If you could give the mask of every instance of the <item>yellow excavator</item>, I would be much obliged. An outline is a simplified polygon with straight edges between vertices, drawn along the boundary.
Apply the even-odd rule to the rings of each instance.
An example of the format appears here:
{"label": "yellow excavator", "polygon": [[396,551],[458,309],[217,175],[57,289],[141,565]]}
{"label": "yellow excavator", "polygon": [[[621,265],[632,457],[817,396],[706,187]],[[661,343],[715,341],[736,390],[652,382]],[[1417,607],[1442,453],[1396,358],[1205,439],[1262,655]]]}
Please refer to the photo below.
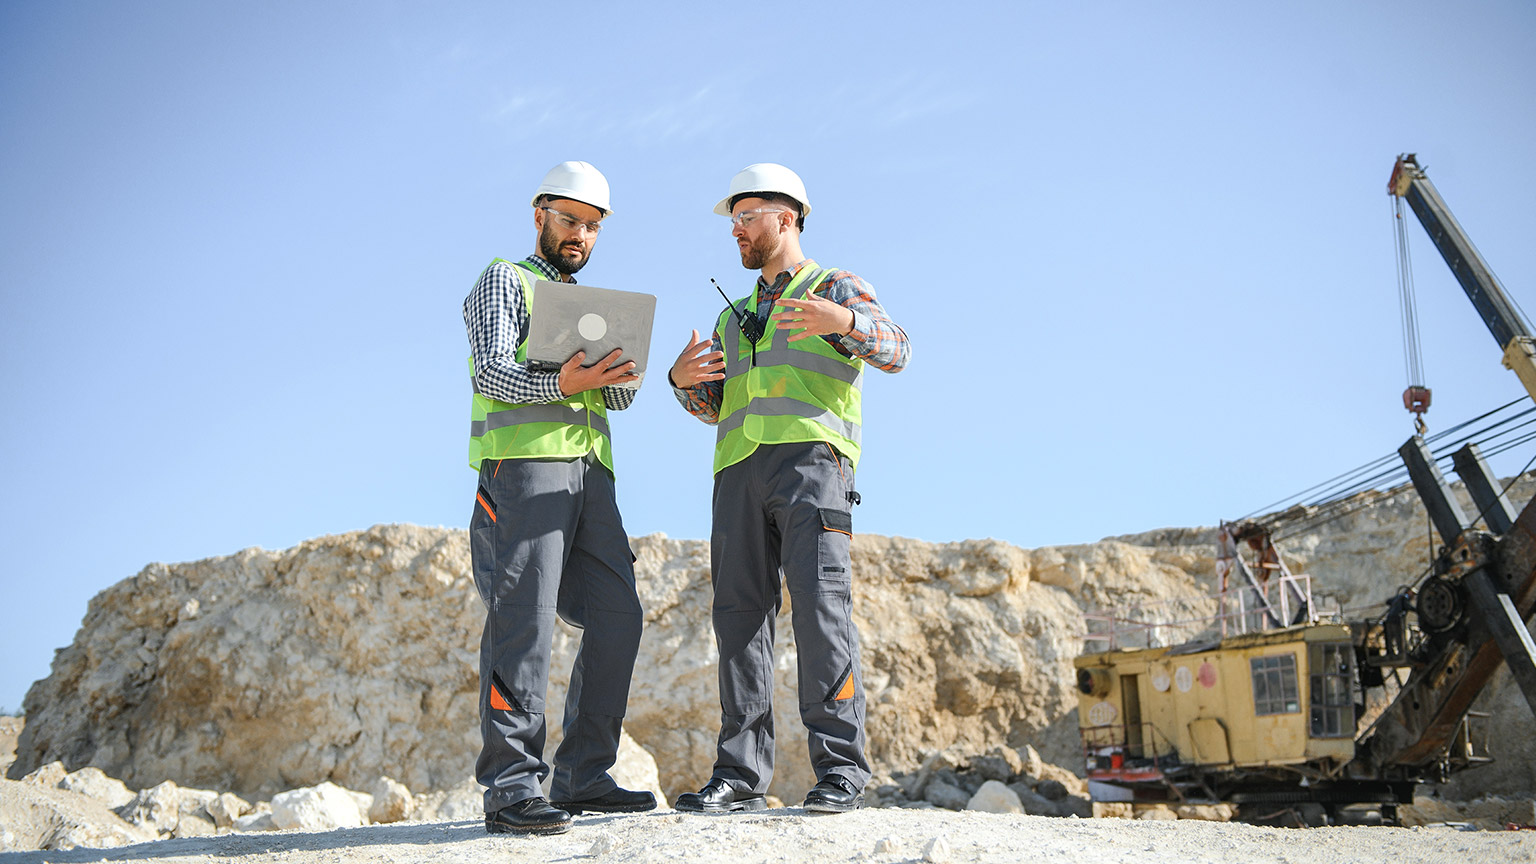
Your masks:
{"label": "yellow excavator", "polygon": [[[1088,616],[1091,651],[1076,658],[1080,729],[1091,796],[1097,801],[1170,804],[1223,802],[1237,805],[1240,818],[1274,824],[1314,825],[1353,821],[1396,823],[1396,806],[1411,802],[1415,784],[1442,781],[1449,773],[1490,760],[1471,704],[1501,665],[1507,666],[1536,715],[1536,644],[1526,623],[1536,611],[1536,506],[1514,509],[1474,443],[1455,452],[1452,464],[1479,512],[1469,519],[1441,473],[1420,429],[1398,452],[1443,544],[1424,578],[1390,598],[1375,619],[1354,621],[1318,613],[1307,576],[1292,573],[1263,523],[1224,523],[1219,534],[1219,593],[1166,615],[1096,613]],[[1531,329],[1448,209],[1412,153],[1395,162],[1387,191],[1416,215],[1500,346],[1504,362],[1536,399],[1536,348]],[[1429,390],[1411,379],[1404,405],[1419,415],[1428,407]]]}

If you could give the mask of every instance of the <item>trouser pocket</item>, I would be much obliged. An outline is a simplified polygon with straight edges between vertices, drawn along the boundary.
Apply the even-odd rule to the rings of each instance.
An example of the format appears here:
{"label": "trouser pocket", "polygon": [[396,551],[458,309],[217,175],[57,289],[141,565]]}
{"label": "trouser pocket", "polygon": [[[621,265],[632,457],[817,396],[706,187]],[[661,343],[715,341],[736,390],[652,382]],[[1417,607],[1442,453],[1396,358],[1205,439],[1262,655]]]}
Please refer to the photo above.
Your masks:
{"label": "trouser pocket", "polygon": [[830,508],[819,508],[818,513],[822,530],[818,537],[818,569],[822,583],[850,581],[852,524],[851,512]]}
{"label": "trouser pocket", "polygon": [[477,489],[470,525],[470,547],[473,579],[478,593],[487,608],[493,604],[496,566],[495,545],[495,534],[497,517],[495,503],[484,484],[480,484]]}

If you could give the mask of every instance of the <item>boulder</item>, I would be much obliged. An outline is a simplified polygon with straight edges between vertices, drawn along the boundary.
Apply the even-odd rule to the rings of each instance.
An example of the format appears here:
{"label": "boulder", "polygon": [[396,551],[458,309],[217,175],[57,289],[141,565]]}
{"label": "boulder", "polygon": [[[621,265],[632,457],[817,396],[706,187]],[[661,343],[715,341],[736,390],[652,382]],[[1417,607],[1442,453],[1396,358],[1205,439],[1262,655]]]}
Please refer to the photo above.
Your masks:
{"label": "boulder", "polygon": [[212,819],[216,827],[223,829],[233,829],[238,818],[251,811],[250,803],[232,793],[225,792],[207,803],[205,808],[208,814]]}
{"label": "boulder", "polygon": [[1057,809],[1058,814],[1062,816],[1086,819],[1094,817],[1094,804],[1086,795],[1074,794],[1054,803]]}
{"label": "boulder", "polygon": [[1055,816],[1064,815],[1056,803],[1040,795],[1026,782],[1016,782],[1007,787],[1014,793],[1025,813],[1030,815],[1049,816]]}
{"label": "boulder", "polygon": [[923,799],[937,807],[957,811],[965,809],[972,797],[961,789],[942,780],[934,779],[927,784]]}
{"label": "boulder", "polygon": [[146,842],[158,838],[155,831],[130,824],[97,800],[46,785],[0,780],[0,852],[15,852],[31,850],[66,850],[78,847],[103,848]]}
{"label": "boulder", "polygon": [[371,789],[372,803],[367,815],[370,822],[379,824],[399,822],[409,818],[415,805],[414,797],[407,787],[387,776],[380,776]]}
{"label": "boulder", "polygon": [[4,777],[15,758],[17,743],[24,724],[24,717],[0,715],[0,777]]}
{"label": "boulder", "polygon": [[173,781],[165,781],[150,788],[142,790],[129,802],[118,809],[119,815],[132,824],[149,829],[161,835],[169,834],[175,830],[182,814],[182,799],[178,785]]}
{"label": "boulder", "polygon": [[484,790],[474,778],[467,778],[448,789],[434,791],[418,797],[412,818],[421,821],[454,821],[483,819],[484,813]]}
{"label": "boulder", "polygon": [[129,789],[122,781],[109,777],[98,768],[86,767],[63,777],[57,784],[58,788],[97,800],[107,807],[114,810],[124,806],[135,799],[136,793]]}
{"label": "boulder", "polygon": [[1178,818],[1182,820],[1191,820],[1224,822],[1231,821],[1235,813],[1235,808],[1229,804],[1203,804],[1195,805],[1180,805],[1174,808]]}
{"label": "boulder", "polygon": [[987,780],[969,800],[965,809],[993,813],[1023,813],[1024,809],[1018,795],[1005,784],[996,780]]}
{"label": "boulder", "polygon": [[1007,760],[995,755],[974,756],[969,762],[968,766],[971,772],[988,781],[996,781],[1005,783],[1018,772],[1013,770]]}
{"label": "boulder", "polygon": [[232,827],[235,831],[247,833],[254,832],[278,830],[278,826],[274,823],[271,810],[250,813],[236,818]]}
{"label": "boulder", "polygon": [[55,760],[39,767],[22,777],[20,781],[30,785],[43,787],[58,788],[68,774],[62,762]]}
{"label": "boulder", "polygon": [[1068,796],[1069,792],[1065,785],[1061,781],[1054,779],[1047,779],[1039,781],[1034,790],[1042,797],[1051,801],[1059,801]]}
{"label": "boulder", "polygon": [[211,819],[191,814],[183,814],[180,818],[172,836],[179,838],[206,836],[211,836],[217,833],[217,827]]}
{"label": "boulder", "polygon": [[313,787],[301,788],[278,794],[272,798],[272,822],[277,828],[287,830],[322,831],[361,826],[365,821],[357,801],[347,790],[327,782]]}
{"label": "boulder", "polygon": [[1139,820],[1152,821],[1175,821],[1180,818],[1175,811],[1167,806],[1160,804],[1156,805],[1138,805],[1135,812],[1135,818]]}

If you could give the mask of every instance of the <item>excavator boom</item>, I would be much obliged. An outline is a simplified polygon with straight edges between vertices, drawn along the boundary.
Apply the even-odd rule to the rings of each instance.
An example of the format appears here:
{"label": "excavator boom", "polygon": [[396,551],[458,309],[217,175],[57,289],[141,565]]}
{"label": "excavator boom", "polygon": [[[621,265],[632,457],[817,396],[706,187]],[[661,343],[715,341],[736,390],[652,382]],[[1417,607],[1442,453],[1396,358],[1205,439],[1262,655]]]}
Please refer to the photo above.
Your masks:
{"label": "excavator boom", "polygon": [[1416,159],[1416,154],[1402,154],[1396,159],[1388,186],[1389,194],[1404,199],[1417,217],[1502,350],[1504,364],[1516,373],[1528,393],[1536,400],[1536,347],[1529,325],[1509,298],[1499,281],[1461,227]]}

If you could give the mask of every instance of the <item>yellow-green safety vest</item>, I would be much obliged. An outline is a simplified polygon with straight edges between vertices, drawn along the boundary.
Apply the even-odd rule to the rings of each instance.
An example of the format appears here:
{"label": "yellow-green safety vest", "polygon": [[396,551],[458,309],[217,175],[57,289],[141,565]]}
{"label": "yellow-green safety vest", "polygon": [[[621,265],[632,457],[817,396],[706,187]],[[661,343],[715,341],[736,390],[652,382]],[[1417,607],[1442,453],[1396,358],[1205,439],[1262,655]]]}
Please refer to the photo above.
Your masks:
{"label": "yellow-green safety vest", "polygon": [[[594,451],[598,459],[612,472],[613,466],[607,414],[600,389],[585,391],[557,402],[538,404],[513,404],[482,395],[476,387],[472,400],[471,434],[469,445],[469,465],[478,471],[482,460],[533,458],[577,458]],[[516,264],[497,257],[487,268],[507,263],[522,288],[526,309],[532,310],[533,280],[543,277],[520,262]],[[526,363],[527,334],[523,332],[514,357],[520,363]],[[472,387],[474,383],[474,359],[471,354],[469,362]]]}
{"label": "yellow-green safety vest", "polygon": [[[770,317],[754,354],[751,342],[744,337],[732,309],[744,319],[755,314],[758,297],[756,290],[721,313],[715,332],[720,334],[726,365],[722,400],[716,432],[715,473],[744,459],[760,445],[824,440],[848,458],[856,468],[860,456],[863,361],[837,352],[825,339],[816,336],[789,343],[790,328],[782,331]],[[808,261],[785,289],[782,299],[797,299],[807,294],[831,271]]]}

